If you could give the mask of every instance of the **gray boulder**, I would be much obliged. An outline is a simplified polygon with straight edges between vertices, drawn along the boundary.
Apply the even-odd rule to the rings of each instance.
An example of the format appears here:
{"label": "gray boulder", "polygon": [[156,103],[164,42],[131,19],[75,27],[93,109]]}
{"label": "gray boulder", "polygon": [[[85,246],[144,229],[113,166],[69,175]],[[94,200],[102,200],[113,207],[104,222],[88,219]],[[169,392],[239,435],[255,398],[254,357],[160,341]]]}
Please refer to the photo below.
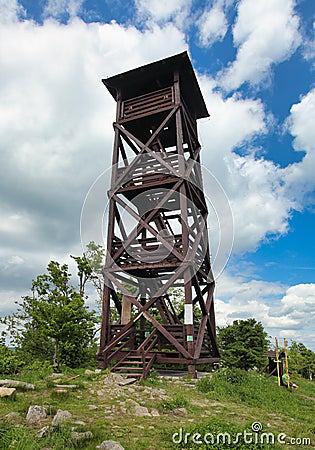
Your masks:
{"label": "gray boulder", "polygon": [[72,416],[72,415],[69,411],[65,410],[58,409],[52,421],[52,426],[56,426],[64,422],[71,420]]}
{"label": "gray boulder", "polygon": [[96,447],[99,449],[108,450],[124,450],[124,449],[121,445],[121,444],[116,441],[110,440],[106,440],[101,443],[100,446]]}
{"label": "gray boulder", "polygon": [[30,406],[27,413],[26,420],[29,424],[33,424],[45,419],[46,419],[47,415],[47,411],[46,408],[38,405],[34,405]]}

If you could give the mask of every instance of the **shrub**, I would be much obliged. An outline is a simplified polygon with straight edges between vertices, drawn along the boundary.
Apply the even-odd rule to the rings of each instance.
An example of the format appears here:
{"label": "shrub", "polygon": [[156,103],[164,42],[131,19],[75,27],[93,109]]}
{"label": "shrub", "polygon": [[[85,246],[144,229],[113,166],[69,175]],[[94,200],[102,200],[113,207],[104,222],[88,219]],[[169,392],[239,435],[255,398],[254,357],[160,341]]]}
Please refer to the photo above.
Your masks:
{"label": "shrub", "polygon": [[18,372],[19,370],[23,365],[23,361],[16,355],[14,351],[10,349],[5,346],[0,346],[0,373],[3,374],[14,374]]}

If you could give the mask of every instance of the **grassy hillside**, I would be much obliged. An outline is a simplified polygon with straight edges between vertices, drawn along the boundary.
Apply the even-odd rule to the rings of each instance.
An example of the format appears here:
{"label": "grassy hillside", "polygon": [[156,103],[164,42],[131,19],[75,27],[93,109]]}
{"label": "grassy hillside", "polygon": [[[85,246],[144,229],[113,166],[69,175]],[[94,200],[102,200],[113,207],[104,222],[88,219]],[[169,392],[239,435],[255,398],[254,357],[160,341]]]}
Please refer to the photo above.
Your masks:
{"label": "grassy hillside", "polygon": [[[117,441],[127,450],[210,449],[234,448],[241,449],[267,449],[315,448],[314,426],[315,384],[306,380],[298,379],[299,392],[292,392],[282,387],[278,388],[275,377],[269,378],[257,374],[234,370],[223,371],[197,381],[186,378],[160,378],[155,372],[146,382],[123,386],[119,385],[120,378],[113,374],[95,373],[85,374],[85,370],[65,371],[61,377],[53,378],[49,369],[38,365],[23,371],[17,379],[36,384],[35,391],[18,391],[13,399],[0,398],[0,449],[37,450],[43,449],[62,450],[81,448],[94,450],[102,441],[110,439]],[[30,405],[46,406],[48,417],[35,425],[27,425],[25,418]],[[58,409],[67,410],[73,415],[70,420],[54,428],[50,427],[52,419]],[[92,431],[93,436],[81,441],[76,440],[73,431],[80,432]],[[75,389],[56,391],[57,383],[77,385]],[[40,438],[35,435],[45,426],[50,426],[46,435]],[[304,439],[310,439],[311,445],[301,445]],[[275,444],[271,444],[274,436]]]}

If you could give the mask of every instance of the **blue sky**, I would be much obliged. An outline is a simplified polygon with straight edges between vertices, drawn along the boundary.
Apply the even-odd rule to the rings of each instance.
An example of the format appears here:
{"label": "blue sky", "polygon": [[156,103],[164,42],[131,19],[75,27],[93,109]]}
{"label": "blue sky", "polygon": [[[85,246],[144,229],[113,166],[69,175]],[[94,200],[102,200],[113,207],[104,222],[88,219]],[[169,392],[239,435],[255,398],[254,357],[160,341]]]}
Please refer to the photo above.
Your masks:
{"label": "blue sky", "polygon": [[[202,146],[202,163],[220,182],[229,200],[234,219],[234,247],[226,268],[217,280],[216,301],[217,323],[222,326],[238,318],[254,317],[261,321],[271,336],[304,342],[309,347],[315,349],[314,317],[315,291],[315,213],[314,204],[315,170],[314,0],[216,0],[212,1],[172,0],[39,0],[0,0],[0,123],[1,193],[0,258],[1,280],[0,289],[1,315],[14,309],[14,300],[26,293],[33,277],[42,272],[51,258],[68,262],[68,254],[80,254],[80,214],[86,193],[102,171],[110,167],[112,144],[112,123],[115,111],[114,102],[102,85],[100,79],[188,50],[211,117],[200,121],[199,130]],[[209,227],[216,233],[216,225]],[[226,238],[222,228],[221,239]]]}

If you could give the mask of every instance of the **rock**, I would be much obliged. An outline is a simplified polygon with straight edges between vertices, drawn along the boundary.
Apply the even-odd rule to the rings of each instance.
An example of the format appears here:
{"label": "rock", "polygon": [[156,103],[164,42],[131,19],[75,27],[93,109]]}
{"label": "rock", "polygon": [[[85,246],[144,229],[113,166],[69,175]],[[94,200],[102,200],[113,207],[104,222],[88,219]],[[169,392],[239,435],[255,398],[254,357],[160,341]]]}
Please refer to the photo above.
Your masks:
{"label": "rock", "polygon": [[75,389],[79,386],[75,385],[65,385],[57,384],[55,385],[56,389],[71,389],[69,390],[74,389]]}
{"label": "rock", "polygon": [[134,409],[134,415],[139,416],[137,417],[151,416],[147,408],[139,405],[136,405]]}
{"label": "rock", "polygon": [[13,424],[16,424],[20,422],[22,418],[18,412],[13,412],[6,414],[4,417],[7,421]]}
{"label": "rock", "polygon": [[124,449],[121,445],[121,444],[116,441],[110,440],[106,440],[101,443],[100,446],[96,447],[99,449],[108,450],[124,450]]}
{"label": "rock", "polygon": [[86,369],[84,373],[86,374],[84,375],[93,375],[96,373],[92,370]]}
{"label": "rock", "polygon": [[138,380],[135,378],[128,378],[118,382],[118,385],[122,386],[126,386],[134,383]]}
{"label": "rock", "polygon": [[30,406],[27,413],[26,420],[29,424],[33,424],[45,419],[46,419],[47,415],[47,411],[46,408],[38,405],[34,405]]}
{"label": "rock", "polygon": [[46,426],[42,428],[36,433],[36,437],[39,438],[43,438],[47,436],[51,430],[51,427],[50,426]]}
{"label": "rock", "polygon": [[6,380],[0,380],[0,386],[4,386],[12,388],[20,388],[24,390],[34,390],[35,388],[36,387],[32,384],[16,380],[4,379]]}
{"label": "rock", "polygon": [[58,409],[57,412],[54,417],[52,422],[52,426],[56,426],[66,421],[71,420],[72,416],[72,415],[69,411],[65,410]]}
{"label": "rock", "polygon": [[58,378],[63,377],[63,374],[61,373],[53,373],[49,375],[48,374],[48,378]]}
{"label": "rock", "polygon": [[78,420],[73,422],[73,423],[77,425],[85,426],[86,424],[86,422]]}
{"label": "rock", "polygon": [[106,385],[111,387],[116,384],[117,386],[118,384],[119,383],[126,379],[121,375],[116,373],[111,373],[103,376],[103,383]]}
{"label": "rock", "polygon": [[102,369],[95,369],[95,371],[93,371],[97,374],[100,374],[102,371]]}
{"label": "rock", "polygon": [[132,399],[128,399],[128,403],[133,405],[136,406],[140,406],[138,402]]}
{"label": "rock", "polygon": [[171,411],[172,416],[173,415],[187,415],[188,413],[186,409],[187,408],[176,408]]}
{"label": "rock", "polygon": [[156,417],[160,416],[160,415],[157,409],[153,409],[152,411],[151,409],[151,416]]}
{"label": "rock", "polygon": [[87,409],[90,410],[95,410],[99,408],[95,405],[89,404],[91,405],[87,405]]}
{"label": "rock", "polygon": [[71,433],[71,437],[75,440],[77,441],[81,441],[91,439],[93,439],[93,434],[91,431],[81,432],[72,431]]}
{"label": "rock", "polygon": [[54,389],[54,391],[53,392],[58,395],[60,395],[69,394],[69,390],[63,389]]}
{"label": "rock", "polygon": [[4,387],[0,387],[0,396],[1,398],[6,397],[11,398],[16,391],[16,389],[14,388]]}

